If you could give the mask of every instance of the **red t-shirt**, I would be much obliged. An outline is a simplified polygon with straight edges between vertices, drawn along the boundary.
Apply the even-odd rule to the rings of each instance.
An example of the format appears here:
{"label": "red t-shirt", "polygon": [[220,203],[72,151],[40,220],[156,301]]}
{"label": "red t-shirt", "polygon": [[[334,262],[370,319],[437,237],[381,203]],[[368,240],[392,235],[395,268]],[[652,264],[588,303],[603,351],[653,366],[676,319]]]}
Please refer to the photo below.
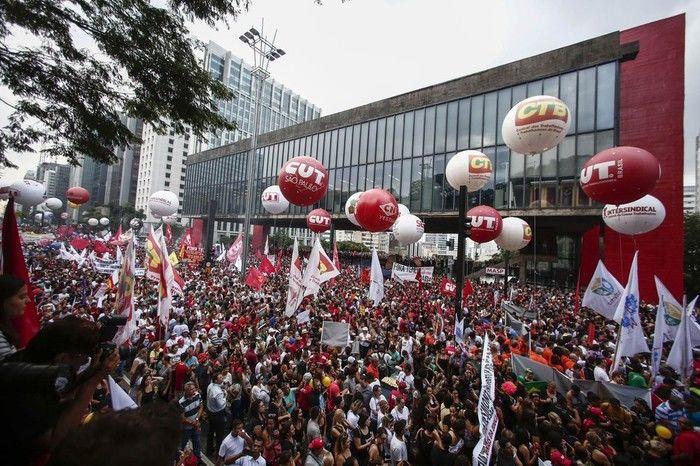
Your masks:
{"label": "red t-shirt", "polygon": [[677,436],[673,447],[674,455],[684,454],[689,454],[690,458],[687,460],[675,461],[674,465],[688,465],[688,466],[700,464],[700,434],[691,429],[687,431],[683,431]]}
{"label": "red t-shirt", "polygon": [[181,391],[184,389],[184,385],[188,370],[187,366],[181,361],[175,365],[173,376],[174,378],[174,389],[177,391]]}
{"label": "red t-shirt", "polygon": [[340,389],[335,379],[329,386],[327,390],[327,405],[331,413],[334,411],[336,407],[335,403],[335,399],[340,393]]}

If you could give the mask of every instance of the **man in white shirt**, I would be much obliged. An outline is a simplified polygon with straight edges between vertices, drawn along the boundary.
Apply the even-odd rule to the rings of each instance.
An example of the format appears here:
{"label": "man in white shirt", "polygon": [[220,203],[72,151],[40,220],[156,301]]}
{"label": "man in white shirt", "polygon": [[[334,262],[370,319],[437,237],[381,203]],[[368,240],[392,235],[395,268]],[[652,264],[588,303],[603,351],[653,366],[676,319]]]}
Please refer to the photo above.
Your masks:
{"label": "man in white shirt", "polygon": [[410,413],[409,409],[405,405],[405,400],[401,397],[397,397],[396,402],[396,406],[392,409],[391,414],[395,420],[402,420],[408,423]]}
{"label": "man in white shirt", "polygon": [[260,439],[255,439],[251,447],[251,454],[243,456],[229,463],[227,461],[223,464],[232,464],[236,466],[266,466],[266,461],[261,454],[263,449],[263,441]]}
{"label": "man in white shirt", "polygon": [[[209,427],[208,440],[209,455],[213,455],[214,451],[218,450],[226,434],[227,429],[226,402],[226,394],[221,385],[223,377],[221,373],[218,373],[207,388],[207,406]],[[216,436],[216,443],[214,443],[214,436]]]}
{"label": "man in white shirt", "polygon": [[596,361],[596,366],[593,372],[594,380],[598,382],[609,382],[610,380],[606,370],[604,360],[601,358]]}
{"label": "man in white shirt", "polygon": [[243,429],[243,422],[237,419],[233,421],[231,432],[224,439],[219,449],[216,465],[221,466],[225,464],[230,464],[243,456],[243,452],[247,444],[252,445],[253,443],[251,439]]}
{"label": "man in white shirt", "polygon": [[371,422],[375,427],[377,424],[379,411],[380,409],[379,405],[382,400],[386,401],[386,399],[382,393],[380,385],[375,385],[373,388],[372,397],[369,402],[370,410],[370,418]]}
{"label": "man in white shirt", "polygon": [[397,382],[404,382],[406,385],[409,391],[413,390],[414,386],[414,376],[412,375],[412,371],[411,366],[406,366],[405,370],[400,372],[396,379]]}
{"label": "man in white shirt", "polygon": [[404,420],[400,420],[395,422],[394,430],[394,434],[390,442],[390,450],[391,466],[405,466],[408,461],[408,454],[406,444],[404,440],[404,433],[406,424]]}
{"label": "man in white shirt", "polygon": [[263,402],[267,406],[270,401],[270,397],[269,390],[264,383],[264,379],[262,375],[257,375],[257,384],[251,388],[251,398],[254,400],[258,400]]}

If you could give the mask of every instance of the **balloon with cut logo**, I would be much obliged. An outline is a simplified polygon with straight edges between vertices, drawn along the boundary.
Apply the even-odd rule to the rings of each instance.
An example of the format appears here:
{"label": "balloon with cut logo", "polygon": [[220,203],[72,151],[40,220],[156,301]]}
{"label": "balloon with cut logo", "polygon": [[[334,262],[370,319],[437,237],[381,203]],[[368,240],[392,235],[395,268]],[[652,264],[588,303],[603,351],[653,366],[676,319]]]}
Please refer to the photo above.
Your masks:
{"label": "balloon with cut logo", "polygon": [[416,216],[412,214],[404,214],[399,216],[393,225],[392,230],[394,237],[401,245],[406,246],[420,240],[424,233],[424,223]]}
{"label": "balloon with cut logo", "polygon": [[621,146],[604,150],[589,159],[584,165],[580,175],[580,184],[583,190],[591,199],[606,204],[625,204],[641,198],[652,191],[661,175],[661,167],[655,156],[643,149],[627,146]]}
{"label": "balloon with cut logo", "polygon": [[70,203],[74,204],[78,206],[83,204],[89,201],[90,197],[89,192],[85,188],[78,186],[70,188],[66,191],[66,197],[70,206]]}
{"label": "balloon with cut logo", "polygon": [[41,203],[45,200],[45,187],[44,185],[33,180],[28,180],[24,179],[16,182],[11,185],[10,190],[16,203],[25,206],[35,206]]}
{"label": "balloon with cut logo", "polygon": [[398,205],[393,195],[387,191],[375,188],[364,192],[357,203],[355,212],[355,216],[361,227],[371,232],[376,232],[385,231],[393,225],[398,216]]}
{"label": "balloon with cut logo", "polygon": [[287,200],[293,204],[301,206],[311,205],[319,201],[326,194],[328,186],[328,171],[321,162],[314,158],[305,156],[301,156],[292,158],[285,163],[280,171],[278,179],[278,184],[282,193]]}
{"label": "balloon with cut logo", "polygon": [[527,222],[517,217],[509,217],[502,219],[502,229],[500,234],[495,240],[496,244],[502,249],[509,251],[516,251],[521,249],[528,245],[532,238],[532,232],[531,228]]}
{"label": "balloon with cut logo", "polygon": [[467,212],[467,216],[471,218],[471,228],[470,239],[478,243],[485,243],[496,239],[502,231],[503,223],[501,215],[492,207],[484,205],[480,205],[473,208]]}
{"label": "balloon with cut logo", "polygon": [[665,208],[660,200],[650,195],[646,195],[640,199],[621,205],[606,205],[603,209],[602,216],[605,224],[616,232],[628,235],[637,235],[649,232],[660,226],[664,221],[666,214]]}
{"label": "balloon with cut logo", "polygon": [[480,190],[491,180],[493,173],[493,167],[490,159],[484,153],[474,150],[467,150],[455,154],[449,161],[446,167],[445,174],[448,182],[453,189],[459,190],[461,186],[466,186],[468,192],[472,192]]}
{"label": "balloon with cut logo", "polygon": [[261,196],[261,202],[263,207],[268,213],[275,214],[280,214],[288,209],[289,205],[289,201],[283,195],[278,185],[271,185],[264,190]]}
{"label": "balloon with cut logo", "polygon": [[331,216],[326,210],[318,208],[320,209],[315,209],[310,212],[309,213],[306,218],[307,227],[311,230],[316,233],[321,233],[326,231],[330,229],[331,225]]}
{"label": "balloon with cut logo", "polygon": [[148,200],[148,206],[151,212],[154,217],[161,217],[176,214],[179,208],[179,200],[177,195],[170,191],[162,190],[153,193]]}
{"label": "balloon with cut logo", "polygon": [[346,202],[345,207],[345,215],[353,224],[357,226],[361,226],[357,220],[355,214],[357,203],[359,199],[363,192],[357,192],[350,196]]}
{"label": "balloon with cut logo", "polygon": [[571,116],[568,106],[558,98],[545,95],[541,95],[528,98],[516,104],[507,114],[502,125],[502,133],[504,141],[509,148],[518,153],[529,155],[540,153],[552,148],[559,144],[567,134],[571,123]]}

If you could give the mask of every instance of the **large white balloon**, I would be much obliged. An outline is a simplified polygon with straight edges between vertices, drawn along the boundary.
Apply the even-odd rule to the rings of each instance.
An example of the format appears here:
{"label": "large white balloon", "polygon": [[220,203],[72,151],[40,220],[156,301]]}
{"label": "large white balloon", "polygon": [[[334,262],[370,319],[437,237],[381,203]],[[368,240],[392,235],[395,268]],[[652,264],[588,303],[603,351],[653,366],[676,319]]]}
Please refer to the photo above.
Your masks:
{"label": "large white balloon", "polygon": [[1,181],[0,179],[0,200],[8,200],[11,192],[12,181],[6,179],[2,179]]}
{"label": "large white balloon", "polygon": [[410,214],[410,211],[408,207],[403,204],[399,203],[398,206],[398,208],[399,216],[403,215]]}
{"label": "large white balloon", "polygon": [[98,225],[99,223],[98,219],[94,218],[90,218],[87,220],[87,224],[92,227],[94,227]]}
{"label": "large white balloon", "polygon": [[178,211],[179,205],[179,200],[176,194],[170,191],[163,190],[155,192],[151,195],[148,202],[148,206],[153,216],[158,217],[166,216],[174,214]]}
{"label": "large white balloon", "polygon": [[461,186],[466,186],[468,192],[473,192],[482,189],[490,180],[493,174],[493,167],[489,158],[484,154],[478,151],[472,150],[467,150],[455,154],[449,161],[446,167],[446,177],[448,182],[455,190],[459,190]]}
{"label": "large white balloon", "polygon": [[647,195],[639,199],[630,203],[617,206],[609,204],[604,206],[602,214],[603,219],[607,226],[617,232],[628,235],[637,235],[649,232],[655,229],[663,223],[666,213],[664,205],[656,198],[650,195]]}
{"label": "large white balloon", "polygon": [[100,225],[105,226],[109,225],[110,221],[109,218],[105,217],[101,217],[99,221]]}
{"label": "large white balloon", "polygon": [[532,240],[532,231],[528,223],[521,219],[516,217],[508,217],[503,219],[502,231],[495,240],[496,244],[502,249],[509,251],[516,251],[525,247]]}
{"label": "large white balloon", "polygon": [[175,215],[170,215],[172,216],[168,216],[162,217],[163,224],[164,223],[168,225],[171,225],[177,222],[177,216]]}
{"label": "large white balloon", "polygon": [[287,210],[289,206],[289,202],[282,193],[278,185],[271,185],[262,192],[261,200],[263,207],[268,213],[275,214],[279,214]]}
{"label": "large white balloon", "polygon": [[565,137],[571,123],[570,111],[565,103],[556,97],[541,95],[528,98],[518,103],[507,113],[502,126],[502,132],[504,141],[509,148],[518,153],[529,155],[543,152],[559,144]]}
{"label": "large white balloon", "polygon": [[21,180],[12,184],[10,188],[14,196],[15,202],[24,206],[34,206],[39,204],[45,200],[45,186],[42,184],[32,180]]}
{"label": "large white balloon", "polygon": [[63,204],[63,203],[60,199],[53,197],[48,199],[47,199],[45,203],[48,208],[52,210],[58,210],[62,208]]}
{"label": "large white balloon", "polygon": [[355,210],[359,199],[363,192],[357,192],[350,196],[346,202],[345,207],[345,214],[348,219],[355,225],[361,227],[355,216]]}
{"label": "large white balloon", "polygon": [[412,214],[404,214],[397,218],[392,227],[392,231],[396,240],[401,244],[405,246],[416,242],[420,240],[424,233],[424,223],[416,216]]}

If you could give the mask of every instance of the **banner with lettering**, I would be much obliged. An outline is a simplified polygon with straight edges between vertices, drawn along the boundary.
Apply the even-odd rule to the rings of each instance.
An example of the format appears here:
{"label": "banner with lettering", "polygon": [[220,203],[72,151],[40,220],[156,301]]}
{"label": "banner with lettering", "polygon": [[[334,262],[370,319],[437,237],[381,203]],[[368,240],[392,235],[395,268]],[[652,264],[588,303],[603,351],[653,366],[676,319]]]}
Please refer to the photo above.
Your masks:
{"label": "banner with lettering", "polygon": [[489,464],[498,424],[498,418],[494,404],[495,392],[495,375],[488,334],[484,334],[483,350],[481,368],[481,389],[478,407],[478,413],[480,438],[473,451],[473,466],[488,466]]}
{"label": "banner with lettering", "polygon": [[392,268],[391,278],[400,282],[416,282],[418,270],[420,270],[420,274],[423,282],[428,283],[432,282],[433,273],[434,267],[411,267],[396,263],[393,263]]}

